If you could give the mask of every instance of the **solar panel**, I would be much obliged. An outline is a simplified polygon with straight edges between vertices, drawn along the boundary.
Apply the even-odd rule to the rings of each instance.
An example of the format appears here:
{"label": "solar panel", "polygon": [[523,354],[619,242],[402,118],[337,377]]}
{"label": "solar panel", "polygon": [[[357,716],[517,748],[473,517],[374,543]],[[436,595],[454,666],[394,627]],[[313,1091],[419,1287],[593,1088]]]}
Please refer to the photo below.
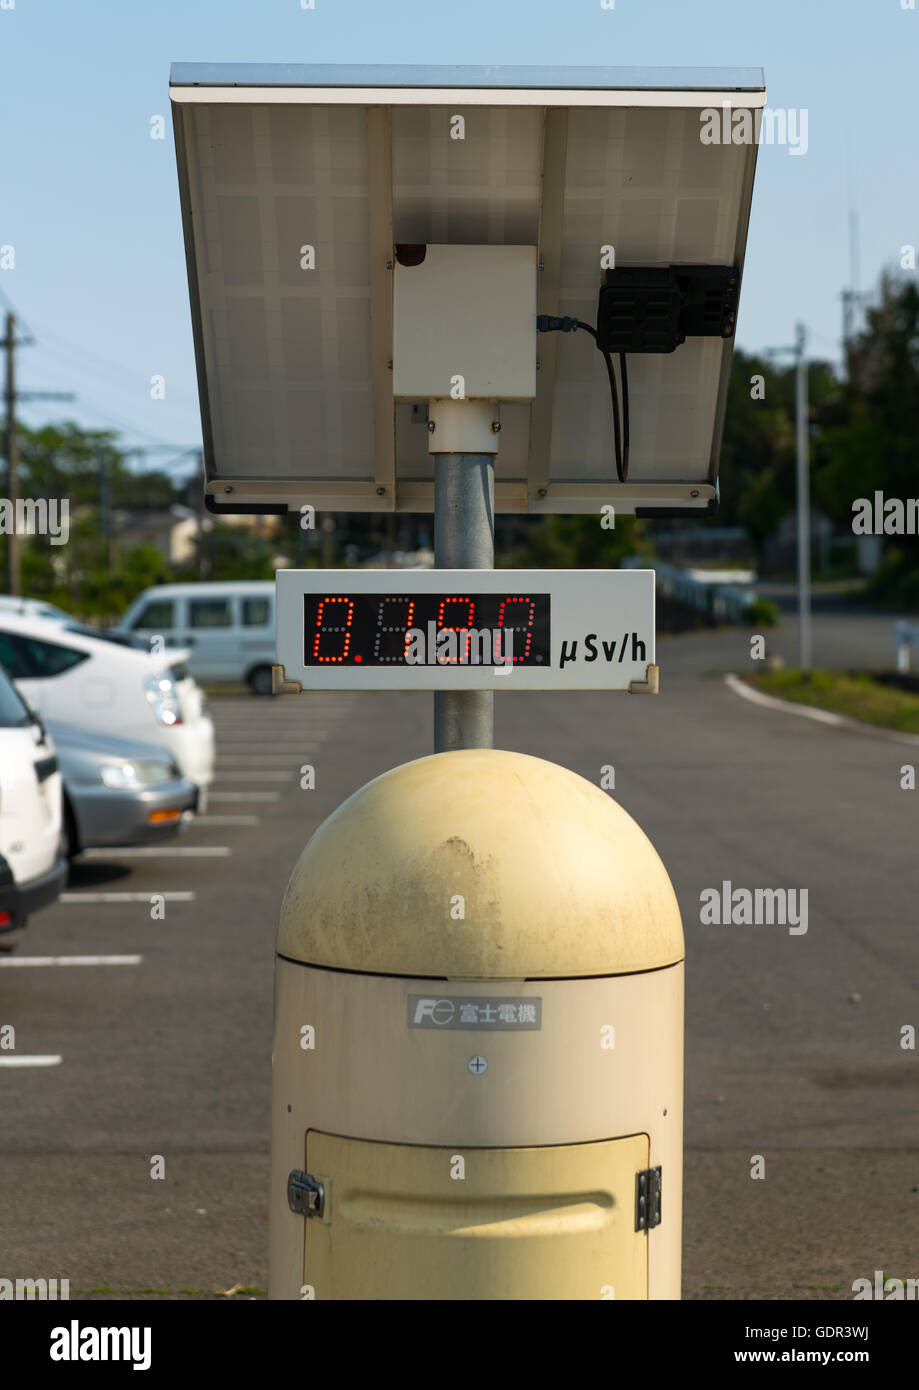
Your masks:
{"label": "solar panel", "polygon": [[[702,143],[700,112],[726,104],[757,112],[766,99],[760,70],[324,67],[178,64],[170,74],[205,451],[206,489],[212,509],[433,510],[433,461],[428,449],[426,398],[395,400],[393,378],[393,285],[397,245],[535,247],[537,264],[535,312],[596,322],[599,289],[607,267],[743,266],[757,144]],[[673,352],[629,354],[630,466],[626,482],[619,482],[613,452],[609,382],[604,359],[587,333],[538,334],[534,399],[503,402],[495,478],[496,511],[591,512],[608,503],[625,513],[645,508],[712,509],[733,338],[690,336]]]}

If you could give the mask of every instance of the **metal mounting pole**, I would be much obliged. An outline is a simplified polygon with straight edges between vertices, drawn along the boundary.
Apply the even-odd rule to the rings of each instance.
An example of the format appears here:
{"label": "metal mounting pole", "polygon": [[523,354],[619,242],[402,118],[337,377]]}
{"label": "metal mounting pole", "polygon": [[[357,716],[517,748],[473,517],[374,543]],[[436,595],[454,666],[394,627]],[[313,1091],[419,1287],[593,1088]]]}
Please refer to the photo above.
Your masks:
{"label": "metal mounting pole", "polygon": [[[494,455],[479,453],[435,453],[435,516],[434,549],[436,568],[491,569],[494,564]],[[434,747],[436,753],[466,748],[492,748],[494,735],[494,693],[490,691],[446,691],[434,693]]]}

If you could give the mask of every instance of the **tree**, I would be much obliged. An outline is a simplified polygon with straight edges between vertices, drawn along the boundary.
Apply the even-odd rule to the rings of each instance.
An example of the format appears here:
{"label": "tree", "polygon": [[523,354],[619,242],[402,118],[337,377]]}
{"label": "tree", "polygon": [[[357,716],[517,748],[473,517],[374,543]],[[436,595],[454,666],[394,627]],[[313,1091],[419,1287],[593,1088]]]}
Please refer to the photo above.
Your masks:
{"label": "tree", "polygon": [[[818,505],[838,522],[851,526],[854,501],[880,491],[886,498],[905,499],[919,495],[919,289],[915,280],[886,273],[881,280],[877,304],[867,310],[865,327],[850,344],[848,354],[848,380],[840,396],[823,414],[821,452],[814,471],[813,488]],[[883,564],[872,580],[872,592],[908,603],[919,603],[919,537],[885,537]]]}
{"label": "tree", "polygon": [[607,529],[597,514],[530,519],[529,534],[523,544],[509,554],[506,561],[498,561],[517,568],[618,568],[624,556],[650,548],[645,540],[644,523],[629,515],[615,516],[615,526]]}

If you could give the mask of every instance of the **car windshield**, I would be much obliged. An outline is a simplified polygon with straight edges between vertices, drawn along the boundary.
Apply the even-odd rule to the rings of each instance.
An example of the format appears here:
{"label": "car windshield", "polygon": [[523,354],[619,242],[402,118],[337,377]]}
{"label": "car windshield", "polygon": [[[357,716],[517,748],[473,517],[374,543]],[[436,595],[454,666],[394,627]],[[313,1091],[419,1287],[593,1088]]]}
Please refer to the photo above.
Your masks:
{"label": "car windshield", "polygon": [[35,721],[28,708],[5,674],[0,669],[0,728],[20,728],[27,727]]}

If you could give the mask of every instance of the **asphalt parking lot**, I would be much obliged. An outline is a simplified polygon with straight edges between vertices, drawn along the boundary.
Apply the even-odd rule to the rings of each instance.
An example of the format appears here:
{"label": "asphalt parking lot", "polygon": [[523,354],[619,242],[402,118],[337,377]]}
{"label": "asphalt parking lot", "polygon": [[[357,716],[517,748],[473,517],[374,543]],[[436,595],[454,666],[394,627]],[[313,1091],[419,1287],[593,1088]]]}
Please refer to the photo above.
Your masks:
{"label": "asphalt parking lot", "polygon": [[[898,1048],[898,1028],[915,1020],[915,802],[899,788],[897,768],[917,752],[877,735],[840,731],[749,704],[716,680],[687,674],[669,679],[657,700],[601,696],[503,695],[497,700],[496,744],[552,759],[596,780],[603,763],[616,760],[617,797],[657,844],[681,900],[687,944],[684,1298],[847,1299],[854,1279],[874,1272],[913,1276],[919,1199],[916,1056]],[[387,768],[431,752],[432,722],[429,695],[215,698],[219,771],[207,812],[169,848],[89,854],[76,868],[66,898],[34,919],[18,952],[0,961],[0,1025],[15,1025],[16,1049],[0,1068],[0,1275],[71,1279],[71,1295],[104,1298],[262,1298],[266,1285],[273,942],[282,892],[299,852],[317,825],[350,793]],[[724,876],[740,883],[789,882],[811,891],[810,930],[801,937],[700,927],[698,890]],[[766,1182],[750,1182],[753,1154],[766,1158]],[[315,768],[315,789],[300,787],[305,766]]]}
{"label": "asphalt parking lot", "polygon": [[[89,852],[76,863],[67,891],[56,905],[33,918],[16,953],[0,956],[0,1023],[14,1025],[16,1050],[0,1053],[2,1106],[0,1250],[4,1263],[28,1271],[43,1264],[77,1290],[216,1290],[215,1263],[237,1271],[244,1287],[264,1288],[264,1260],[249,1255],[266,1242],[264,1157],[269,1131],[273,941],[280,895],[303,843],[341,797],[331,751],[352,711],[350,698],[297,700],[214,699],[218,740],[217,774],[208,809],[187,832],[159,847]],[[301,790],[301,768],[315,767],[315,790]],[[156,1155],[163,1159],[164,1178],[150,1179]],[[241,1226],[246,1256],[237,1262]]]}

